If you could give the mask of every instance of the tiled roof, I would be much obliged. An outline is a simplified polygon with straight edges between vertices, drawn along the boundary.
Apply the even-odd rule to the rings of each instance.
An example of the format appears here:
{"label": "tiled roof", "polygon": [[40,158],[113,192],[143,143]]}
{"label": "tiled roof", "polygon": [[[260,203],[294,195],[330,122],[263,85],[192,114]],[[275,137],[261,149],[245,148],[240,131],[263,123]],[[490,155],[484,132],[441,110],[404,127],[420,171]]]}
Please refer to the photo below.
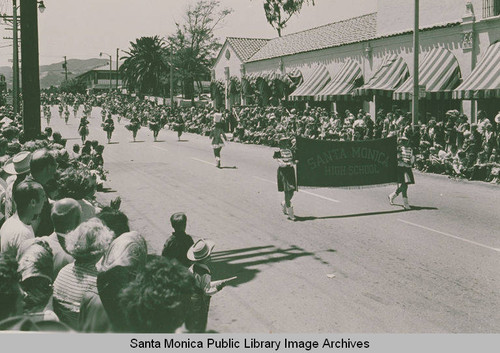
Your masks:
{"label": "tiled roof", "polygon": [[268,39],[254,38],[246,38],[228,37],[227,40],[229,44],[230,44],[242,61],[247,61],[251,57],[269,41]]}
{"label": "tiled roof", "polygon": [[270,40],[258,51],[253,56],[247,60],[249,62],[262,60],[305,52],[328,48],[368,40],[376,37],[376,29],[377,13],[372,13],[357,17],[329,24],[276,38]]}

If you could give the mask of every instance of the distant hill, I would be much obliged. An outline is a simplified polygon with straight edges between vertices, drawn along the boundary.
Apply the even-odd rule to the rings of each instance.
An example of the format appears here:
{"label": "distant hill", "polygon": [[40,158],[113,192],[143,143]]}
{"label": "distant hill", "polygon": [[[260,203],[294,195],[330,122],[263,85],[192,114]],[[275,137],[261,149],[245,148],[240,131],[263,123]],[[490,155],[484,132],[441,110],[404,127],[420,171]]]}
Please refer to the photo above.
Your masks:
{"label": "distant hill", "polygon": [[[40,84],[41,88],[48,88],[51,86],[59,86],[65,78],[65,73],[63,67],[62,68],[63,60],[61,62],[40,66]],[[105,59],[88,59],[84,60],[76,59],[71,59],[67,60],[68,75],[68,79],[72,78],[82,73],[107,64],[109,61]],[[6,78],[7,83],[9,87],[12,87],[12,68],[7,66],[2,66],[0,69],[0,74],[3,74]]]}

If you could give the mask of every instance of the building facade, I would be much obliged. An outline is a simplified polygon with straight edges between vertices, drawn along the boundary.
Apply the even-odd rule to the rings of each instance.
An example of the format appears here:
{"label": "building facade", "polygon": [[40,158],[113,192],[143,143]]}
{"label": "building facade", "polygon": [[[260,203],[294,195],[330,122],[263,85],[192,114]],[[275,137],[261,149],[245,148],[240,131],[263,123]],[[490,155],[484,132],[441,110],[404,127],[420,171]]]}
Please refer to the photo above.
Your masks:
{"label": "building facade", "polygon": [[[114,69],[109,70],[109,64],[104,66],[98,67],[76,76],[76,78],[81,79],[85,84],[88,91],[103,91],[113,89],[122,89],[123,83],[119,72]],[[111,66],[114,68],[114,65]]]}
{"label": "building facade", "polygon": [[[313,81],[316,91],[310,91],[310,104],[323,100],[331,101],[335,110],[340,111],[347,106],[362,107],[374,116],[377,109],[396,104],[404,108],[410,109],[411,95],[397,91],[412,83],[400,79],[395,87],[387,87],[385,94],[366,95],[374,91],[361,88],[371,84],[379,76],[392,70],[387,65],[388,58],[400,57],[406,66],[404,79],[412,81],[413,64],[413,40],[414,0],[377,0],[377,12],[268,40],[247,59],[241,58],[239,63],[219,60],[229,45],[222,49],[213,71],[213,79],[228,81],[227,71],[238,76],[276,72],[284,74],[292,70],[300,70],[305,81]],[[420,19],[419,72],[424,62],[428,71],[419,73],[419,80],[423,83],[421,104],[424,110],[435,115],[452,108],[460,110],[474,119],[478,108],[493,114],[500,110],[499,97],[494,94],[480,95],[473,97],[452,93],[456,88],[469,77],[493,44],[500,40],[500,0],[420,0]],[[333,81],[347,78],[357,81],[349,85],[350,91],[334,91],[339,89]],[[322,82],[316,82],[314,76],[321,64],[329,72]],[[431,80],[437,74],[443,82],[435,82],[429,87],[425,86],[427,80]],[[318,95],[328,84],[333,91]],[[362,96],[352,97],[358,88],[363,92]],[[349,73],[343,73],[348,67]]]}

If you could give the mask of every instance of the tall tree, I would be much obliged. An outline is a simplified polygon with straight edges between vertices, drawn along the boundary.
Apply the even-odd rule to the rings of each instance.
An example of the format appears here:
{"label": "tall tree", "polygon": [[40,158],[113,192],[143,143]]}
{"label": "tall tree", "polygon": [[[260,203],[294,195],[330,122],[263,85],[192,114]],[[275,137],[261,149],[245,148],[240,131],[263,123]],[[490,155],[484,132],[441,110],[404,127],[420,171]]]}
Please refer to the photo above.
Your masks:
{"label": "tall tree", "polygon": [[194,92],[194,84],[196,81],[201,88],[201,80],[208,80],[210,76],[210,70],[214,63],[215,58],[221,45],[215,36],[214,32],[222,22],[232,11],[232,9],[226,8],[221,8],[219,0],[201,0],[194,4],[187,7],[183,24],[176,23],[177,28],[175,34],[169,37],[170,44],[174,53],[173,64],[176,69],[175,75],[179,78],[182,83],[184,97],[189,99],[193,98]]}
{"label": "tall tree", "polygon": [[283,28],[285,28],[287,23],[294,14],[298,14],[301,10],[303,5],[311,3],[313,6],[315,5],[314,0],[264,0],[264,8],[267,20],[270,25],[277,30],[279,38],[281,34]]}
{"label": "tall tree", "polygon": [[163,76],[168,75],[169,69],[169,65],[164,57],[166,52],[164,40],[156,36],[152,37],[143,37],[139,38],[134,42],[130,42],[130,46],[129,50],[125,52],[127,55],[120,69],[121,74],[127,87],[131,90],[136,90],[142,94],[146,94],[159,95],[162,91]]}

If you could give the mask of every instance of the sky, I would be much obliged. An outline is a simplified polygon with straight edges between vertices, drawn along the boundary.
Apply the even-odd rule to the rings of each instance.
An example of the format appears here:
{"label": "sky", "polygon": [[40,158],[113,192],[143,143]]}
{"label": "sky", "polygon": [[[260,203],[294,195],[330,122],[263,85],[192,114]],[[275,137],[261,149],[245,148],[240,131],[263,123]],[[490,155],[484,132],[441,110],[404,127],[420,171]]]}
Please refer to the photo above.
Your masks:
{"label": "sky", "polygon": [[[117,48],[126,50],[137,37],[155,35],[166,37],[175,32],[175,22],[183,22],[185,10],[189,4],[195,4],[197,0],[44,0],[46,10],[38,16],[40,65],[62,62],[64,55],[69,59],[75,58],[79,59],[98,58],[101,51],[115,57]],[[226,36],[258,38],[274,38],[278,33],[267,23],[263,7],[263,0],[220,0],[221,6],[232,8],[232,12],[215,32],[222,44]],[[291,19],[282,34],[288,34],[376,11],[376,0],[315,0],[315,6],[304,6],[300,14]],[[0,39],[0,66],[11,66],[12,50],[12,40]],[[12,0],[0,0],[0,12],[12,14]],[[12,36],[12,32],[5,29],[7,25],[3,24],[0,27],[0,38]]]}

